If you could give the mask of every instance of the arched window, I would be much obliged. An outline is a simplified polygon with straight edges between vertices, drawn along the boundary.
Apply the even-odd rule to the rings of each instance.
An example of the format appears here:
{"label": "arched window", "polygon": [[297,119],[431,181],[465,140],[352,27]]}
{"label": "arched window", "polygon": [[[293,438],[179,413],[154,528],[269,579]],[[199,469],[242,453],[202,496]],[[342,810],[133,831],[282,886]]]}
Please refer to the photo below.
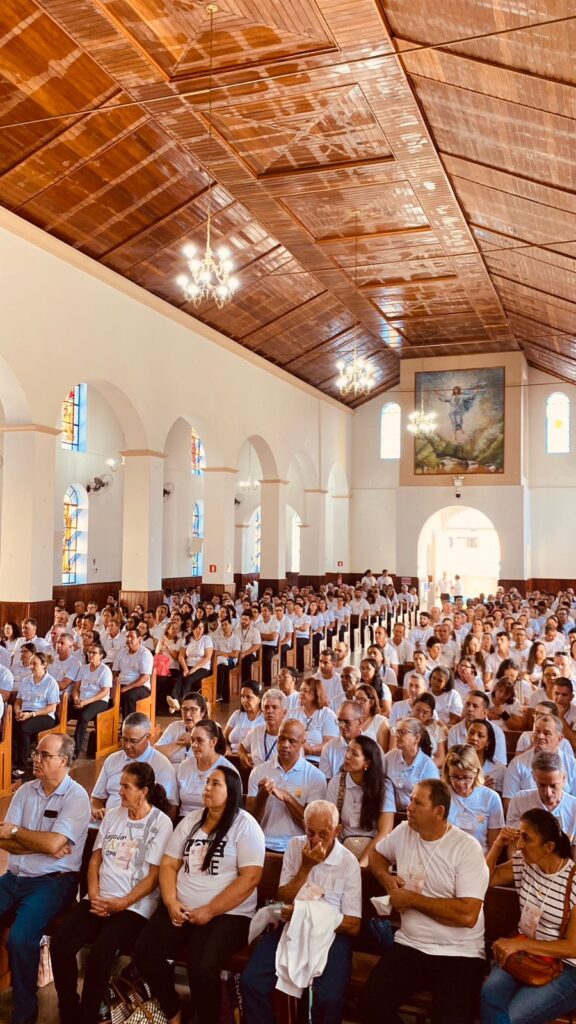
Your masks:
{"label": "arched window", "polygon": [[251,515],[248,524],[248,533],[246,550],[248,561],[248,573],[259,573],[261,562],[261,508],[259,505]]}
{"label": "arched window", "polygon": [[[195,538],[202,538],[204,534],[203,505],[203,501],[197,501],[194,505],[192,527],[192,536]],[[192,575],[197,576],[202,576],[203,572],[203,552],[199,551],[192,554],[191,567]]]}
{"label": "arched window", "polygon": [[66,450],[80,452],[86,451],[87,389],[86,384],[77,384],[68,394],[62,405],[61,423],[62,431],[61,447]]}
{"label": "arched window", "polygon": [[381,459],[400,459],[401,443],[401,410],[399,405],[393,401],[383,406],[381,414],[380,455]]}
{"label": "arched window", "polygon": [[82,502],[77,488],[71,485],[65,492],[63,504],[63,526],[62,567],[61,576],[63,584],[72,584],[85,583],[87,578],[87,503]]}
{"label": "arched window", "polygon": [[196,430],[192,427],[191,432],[191,471],[193,475],[202,475],[206,466],[206,460],[204,446]]}
{"label": "arched window", "polygon": [[570,452],[570,399],[563,392],[554,392],[548,398],[546,404],[546,454],[562,454]]}

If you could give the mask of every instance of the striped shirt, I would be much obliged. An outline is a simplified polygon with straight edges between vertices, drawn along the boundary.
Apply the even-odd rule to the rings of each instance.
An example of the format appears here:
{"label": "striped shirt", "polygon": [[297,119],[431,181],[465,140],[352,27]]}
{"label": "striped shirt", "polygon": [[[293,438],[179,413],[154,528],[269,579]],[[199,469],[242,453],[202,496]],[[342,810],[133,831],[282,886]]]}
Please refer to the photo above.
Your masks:
{"label": "striped shirt", "polygon": [[[540,941],[554,941],[558,939],[561,926],[567,880],[573,865],[571,858],[557,873],[547,875],[536,866],[525,862],[521,852],[517,851],[513,856],[513,865],[514,883],[519,895],[521,910],[526,906],[542,911],[535,933],[535,940]],[[572,881],[570,901],[570,912],[576,905],[576,874]],[[566,962],[576,966],[576,959],[567,959]]]}

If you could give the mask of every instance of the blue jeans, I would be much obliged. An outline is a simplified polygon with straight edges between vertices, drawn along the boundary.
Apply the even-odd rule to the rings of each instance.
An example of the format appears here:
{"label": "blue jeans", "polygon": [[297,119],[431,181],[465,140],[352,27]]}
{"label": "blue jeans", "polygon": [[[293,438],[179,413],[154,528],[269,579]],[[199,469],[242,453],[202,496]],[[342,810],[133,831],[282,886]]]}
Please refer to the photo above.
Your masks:
{"label": "blue jeans", "polygon": [[7,942],[7,947],[12,978],[13,998],[13,1024],[22,1024],[35,1016],[37,1009],[37,980],[40,952],[40,941],[55,917],[69,905],[75,897],[78,887],[78,874],[74,872],[50,874],[32,878],[19,876],[8,871],[0,880],[0,923],[8,925],[13,918]]}
{"label": "blue jeans", "polygon": [[[241,977],[240,983],[247,1024],[276,1024],[271,998],[277,982],[275,966],[276,951],[283,929],[279,927],[264,934],[255,948],[250,960]],[[313,983],[313,1002],[312,1017],[314,1024],[340,1024],[351,970],[352,954],[351,938],[340,934],[334,938],[323,973]]]}
{"label": "blue jeans", "polygon": [[576,1009],[576,967],[564,963],[564,970],[555,980],[544,986],[537,987],[523,985],[515,980],[508,972],[497,966],[493,968],[481,991],[481,1017],[483,1024],[545,1024]]}

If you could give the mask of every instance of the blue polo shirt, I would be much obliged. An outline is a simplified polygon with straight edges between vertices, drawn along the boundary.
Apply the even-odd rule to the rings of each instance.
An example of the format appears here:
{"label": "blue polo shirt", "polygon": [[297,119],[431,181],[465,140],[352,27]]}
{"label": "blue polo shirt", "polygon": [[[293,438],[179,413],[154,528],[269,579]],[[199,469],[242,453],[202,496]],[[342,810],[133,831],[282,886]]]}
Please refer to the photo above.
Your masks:
{"label": "blue polo shirt", "polygon": [[37,853],[10,854],[8,868],[11,873],[27,877],[34,877],[61,872],[79,872],[91,812],[88,794],[82,786],[66,775],[57,788],[47,796],[39,779],[24,784],[14,793],[5,821],[32,831],[55,832],[66,836],[72,846],[72,852],[59,858]]}

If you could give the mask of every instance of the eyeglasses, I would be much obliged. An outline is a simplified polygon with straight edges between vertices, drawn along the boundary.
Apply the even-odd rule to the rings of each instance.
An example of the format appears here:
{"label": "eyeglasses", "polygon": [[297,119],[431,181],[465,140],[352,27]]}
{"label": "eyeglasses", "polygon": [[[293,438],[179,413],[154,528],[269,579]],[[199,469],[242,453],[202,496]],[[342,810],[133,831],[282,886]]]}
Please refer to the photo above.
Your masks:
{"label": "eyeglasses", "polygon": [[128,745],[139,745],[142,741],[150,736],[150,732],[148,732],[137,738],[128,738],[123,735],[122,740],[123,744]]}
{"label": "eyeglasses", "polygon": [[449,772],[449,778],[451,782],[473,782],[476,778],[477,772],[472,773],[468,773],[464,775],[457,775]]}
{"label": "eyeglasses", "polygon": [[32,755],[32,760],[36,759],[40,760],[44,762],[51,758],[56,757],[61,757],[64,755],[58,754],[53,754],[48,752],[35,750]]}
{"label": "eyeglasses", "polygon": [[338,721],[339,726],[348,726],[352,724],[357,720],[355,719],[340,719],[340,718],[336,721]]}

